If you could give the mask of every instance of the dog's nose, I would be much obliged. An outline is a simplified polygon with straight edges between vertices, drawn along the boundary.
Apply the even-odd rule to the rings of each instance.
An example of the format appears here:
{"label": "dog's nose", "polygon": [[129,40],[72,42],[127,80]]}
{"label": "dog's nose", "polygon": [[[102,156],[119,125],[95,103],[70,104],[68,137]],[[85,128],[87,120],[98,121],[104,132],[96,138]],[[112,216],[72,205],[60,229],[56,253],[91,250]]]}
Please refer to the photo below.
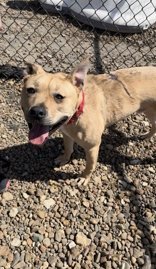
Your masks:
{"label": "dog's nose", "polygon": [[31,108],[29,112],[30,119],[31,118],[32,118],[36,120],[41,120],[45,117],[46,113],[46,108],[45,110],[44,106],[35,106]]}

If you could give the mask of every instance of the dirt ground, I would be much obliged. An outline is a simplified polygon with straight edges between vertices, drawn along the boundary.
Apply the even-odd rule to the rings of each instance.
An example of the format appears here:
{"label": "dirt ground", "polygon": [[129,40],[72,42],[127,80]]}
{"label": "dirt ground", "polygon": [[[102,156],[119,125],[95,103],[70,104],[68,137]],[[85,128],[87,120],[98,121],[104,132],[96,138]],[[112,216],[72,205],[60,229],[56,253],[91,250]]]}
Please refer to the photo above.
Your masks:
{"label": "dirt ground", "polygon": [[64,167],[58,168],[54,167],[54,159],[63,149],[62,136],[58,131],[41,149],[28,144],[28,129],[20,107],[20,96],[22,85],[22,79],[15,80],[19,73],[17,67],[24,67],[24,61],[38,62],[43,65],[45,69],[54,72],[60,70],[69,70],[87,54],[91,57],[91,71],[97,72],[113,70],[120,67],[155,64],[154,60],[156,53],[154,39],[156,28],[154,27],[146,32],[138,35],[127,35],[123,36],[109,33],[96,32],[75,22],[71,19],[58,16],[50,16],[44,13],[36,2],[22,1],[2,1],[0,8],[5,29],[0,39],[1,58],[0,63],[0,131],[0,157],[7,157],[10,161],[10,167],[8,171],[3,166],[3,162],[0,161],[0,168],[11,181],[8,191],[0,195],[0,269],[14,268],[55,269],[53,268],[96,269],[154,269],[156,262],[156,157],[156,137],[143,141],[139,139],[140,134],[145,132],[151,127],[144,115],[134,115],[125,119],[105,132],[102,142],[97,167],[90,183],[85,189],[77,186],[74,176],[84,168],[85,158],[83,150],[76,145],[72,161]]}

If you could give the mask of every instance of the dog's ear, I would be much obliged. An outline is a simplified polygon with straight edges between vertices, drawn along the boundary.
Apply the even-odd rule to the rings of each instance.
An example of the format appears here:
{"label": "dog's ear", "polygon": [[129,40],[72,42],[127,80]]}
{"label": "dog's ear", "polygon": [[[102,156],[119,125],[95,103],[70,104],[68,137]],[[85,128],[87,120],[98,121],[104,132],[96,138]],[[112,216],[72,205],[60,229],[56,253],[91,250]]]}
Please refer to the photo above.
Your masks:
{"label": "dog's ear", "polygon": [[89,59],[82,61],[74,70],[72,73],[72,81],[75,86],[79,87],[84,85],[85,78],[87,74],[89,67]]}
{"label": "dog's ear", "polygon": [[45,72],[41,66],[37,64],[26,63],[26,69],[24,69],[23,74],[24,72],[24,76],[36,74],[40,74]]}

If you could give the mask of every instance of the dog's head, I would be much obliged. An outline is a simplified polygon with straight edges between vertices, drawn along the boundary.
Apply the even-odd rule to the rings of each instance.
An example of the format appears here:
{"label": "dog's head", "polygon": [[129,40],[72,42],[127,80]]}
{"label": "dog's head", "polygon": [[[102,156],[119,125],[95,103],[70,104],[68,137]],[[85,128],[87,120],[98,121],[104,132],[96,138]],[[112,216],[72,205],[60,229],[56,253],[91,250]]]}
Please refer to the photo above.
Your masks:
{"label": "dog's head", "polygon": [[21,105],[27,122],[30,130],[29,135],[29,139],[31,143],[40,145],[44,143],[51,133],[52,133],[68,122],[75,112],[81,101],[82,96],[82,92],[83,86],[85,82],[85,78],[89,67],[88,62],[82,62],[77,66],[71,74],[59,73],[52,74],[45,72],[41,66],[34,64],[27,64],[27,69],[25,73],[24,80],[24,84],[21,97]]}

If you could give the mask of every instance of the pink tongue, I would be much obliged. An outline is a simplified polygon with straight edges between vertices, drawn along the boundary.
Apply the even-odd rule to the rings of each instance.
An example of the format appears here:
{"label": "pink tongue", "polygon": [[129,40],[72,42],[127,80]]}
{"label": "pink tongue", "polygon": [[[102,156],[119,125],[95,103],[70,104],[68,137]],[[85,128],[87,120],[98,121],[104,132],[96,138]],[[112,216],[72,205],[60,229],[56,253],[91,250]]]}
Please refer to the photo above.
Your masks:
{"label": "pink tongue", "polygon": [[29,132],[29,142],[36,145],[40,145],[44,143],[48,138],[49,134],[49,128],[48,126],[44,126],[39,124],[35,124]]}

